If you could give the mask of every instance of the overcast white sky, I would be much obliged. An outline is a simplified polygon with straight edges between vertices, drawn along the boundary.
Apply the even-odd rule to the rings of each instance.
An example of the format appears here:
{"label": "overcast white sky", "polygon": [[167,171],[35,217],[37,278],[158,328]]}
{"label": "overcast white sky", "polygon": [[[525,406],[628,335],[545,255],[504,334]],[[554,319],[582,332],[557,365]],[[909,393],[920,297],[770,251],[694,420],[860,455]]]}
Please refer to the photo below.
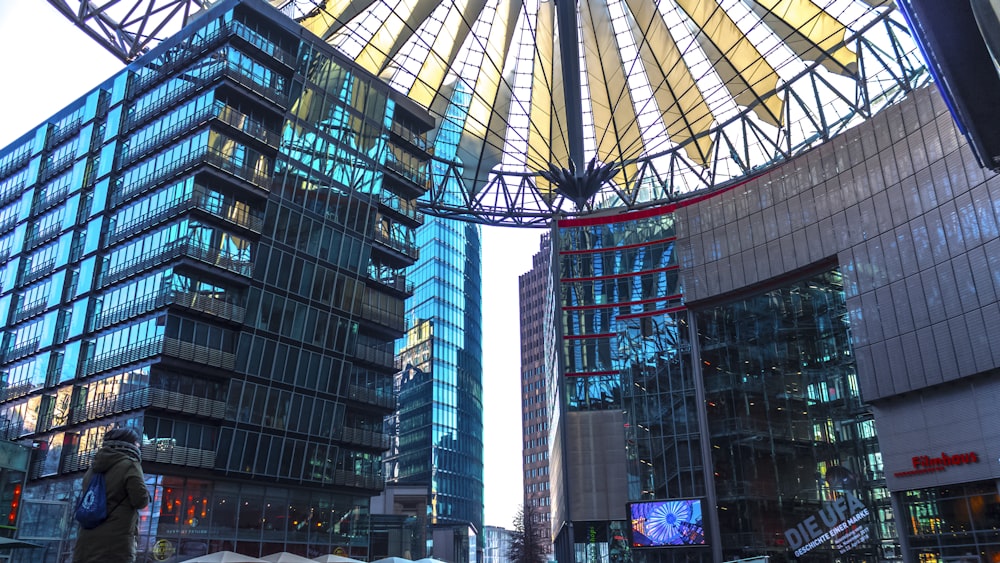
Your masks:
{"label": "overcast white sky", "polygon": [[[500,228],[484,228],[483,246],[484,250],[484,359],[486,524],[509,528],[522,498],[520,430],[518,276],[531,269],[531,257],[537,250],[541,231]],[[0,148],[5,146],[93,88],[122,67],[121,63],[67,20],[44,0],[0,0]]]}

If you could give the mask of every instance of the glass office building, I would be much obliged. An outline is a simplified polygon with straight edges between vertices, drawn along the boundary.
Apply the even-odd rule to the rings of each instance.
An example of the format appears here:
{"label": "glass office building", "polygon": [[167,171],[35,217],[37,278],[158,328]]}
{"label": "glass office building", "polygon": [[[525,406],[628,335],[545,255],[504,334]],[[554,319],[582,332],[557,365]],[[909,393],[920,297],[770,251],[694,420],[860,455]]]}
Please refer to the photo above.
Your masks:
{"label": "glass office building", "polygon": [[[553,462],[554,532],[560,561],[706,561],[739,559],[751,552],[781,559],[792,543],[797,559],[874,561],[898,547],[870,406],[862,405],[851,346],[843,277],[834,262],[821,262],[811,271],[693,308],[686,302],[678,256],[678,210],[683,204],[627,214],[559,221],[557,233],[562,342],[561,374],[554,382],[564,397],[555,427]],[[835,526],[865,512],[830,541],[813,546],[798,525],[821,520]],[[844,510],[825,512],[827,504]]]}
{"label": "glass office building", "polygon": [[725,561],[766,556],[772,561],[1000,561],[1000,422],[993,407],[1000,387],[996,260],[1000,182],[981,168],[934,88],[921,88],[876,117],[808,153],[736,185],[653,209],[560,220],[553,228],[558,337],[545,353],[555,352],[560,366],[548,383],[552,531],[558,561]]}
{"label": "glass office building", "polygon": [[[408,271],[409,281],[415,285],[413,295],[407,301],[408,334],[406,339],[399,342],[399,408],[395,421],[393,448],[386,457],[388,481],[395,484],[426,485],[428,489],[429,525],[434,528],[457,527],[465,531],[470,525],[482,535],[484,517],[482,355],[482,263],[479,225],[438,218],[428,218],[416,232],[421,261]],[[448,558],[452,550],[446,546],[433,546],[434,556]]]}
{"label": "glass office building", "polygon": [[337,551],[360,557],[367,556],[367,530],[357,525],[368,512],[369,498],[383,488],[382,453],[388,446],[382,418],[393,411],[394,341],[402,335],[407,268],[418,258],[416,199],[425,192],[428,158],[425,133],[434,124],[426,113],[264,3],[224,1],[194,19],[188,28],[0,152],[0,252],[3,258],[0,295],[3,438],[36,446],[21,505],[19,536],[49,545],[46,560],[56,561],[72,548],[71,507],[84,472],[108,428],[121,424],[141,431],[143,462],[153,501],[141,514],[141,555],[178,560],[227,548],[256,556],[285,550],[311,556]]}

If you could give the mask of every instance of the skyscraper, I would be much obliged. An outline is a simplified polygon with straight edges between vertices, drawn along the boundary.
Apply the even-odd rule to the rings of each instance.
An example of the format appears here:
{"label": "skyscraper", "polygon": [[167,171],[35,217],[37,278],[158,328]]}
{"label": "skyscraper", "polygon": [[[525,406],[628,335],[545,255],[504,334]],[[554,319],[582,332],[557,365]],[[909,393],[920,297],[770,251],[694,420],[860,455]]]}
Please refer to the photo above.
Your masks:
{"label": "skyscraper", "polygon": [[[398,363],[401,370],[398,381],[399,399],[395,433],[398,437],[386,458],[388,482],[402,484],[422,484],[428,487],[429,525],[434,528],[474,529],[469,550],[476,551],[476,536],[482,534],[484,514],[482,361],[482,265],[480,233],[478,225],[437,218],[428,218],[416,233],[422,260],[408,271],[409,280],[415,284],[413,296],[407,300],[408,333],[399,344]],[[453,548],[435,545],[434,552],[449,560]]]}
{"label": "skyscraper", "polygon": [[543,234],[538,252],[532,257],[532,269],[519,277],[521,379],[522,464],[524,491],[523,511],[534,519],[535,525],[532,529],[543,533],[544,540],[549,543],[550,513],[548,446],[549,425],[547,389],[548,369],[552,367],[546,362],[546,329],[552,328],[551,301],[551,244],[548,236]]}
{"label": "skyscraper", "polygon": [[415,230],[421,221],[413,201],[425,191],[429,115],[261,1],[224,0],[194,20],[188,28],[0,152],[0,249],[2,253],[3,389],[0,406],[5,438],[36,445],[21,505],[18,533],[49,544],[53,562],[71,547],[70,504],[106,428],[131,425],[143,434],[142,455],[153,502],[141,515],[140,551],[179,559],[226,548],[257,555],[286,550],[310,556],[335,551],[366,556],[368,498],[383,487],[381,455],[389,443],[381,422],[393,409],[393,341],[402,334],[407,269],[417,258]]}

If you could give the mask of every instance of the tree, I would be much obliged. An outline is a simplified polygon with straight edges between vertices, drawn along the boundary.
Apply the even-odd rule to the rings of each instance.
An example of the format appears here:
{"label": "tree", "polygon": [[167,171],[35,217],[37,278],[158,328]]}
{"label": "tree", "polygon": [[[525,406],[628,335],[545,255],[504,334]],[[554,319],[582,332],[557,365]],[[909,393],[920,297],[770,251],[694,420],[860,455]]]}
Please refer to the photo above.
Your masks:
{"label": "tree", "polygon": [[544,525],[536,520],[536,514],[531,507],[526,508],[522,506],[518,511],[513,522],[514,529],[511,535],[510,547],[507,554],[510,563],[546,563],[548,559],[549,545],[549,533]]}

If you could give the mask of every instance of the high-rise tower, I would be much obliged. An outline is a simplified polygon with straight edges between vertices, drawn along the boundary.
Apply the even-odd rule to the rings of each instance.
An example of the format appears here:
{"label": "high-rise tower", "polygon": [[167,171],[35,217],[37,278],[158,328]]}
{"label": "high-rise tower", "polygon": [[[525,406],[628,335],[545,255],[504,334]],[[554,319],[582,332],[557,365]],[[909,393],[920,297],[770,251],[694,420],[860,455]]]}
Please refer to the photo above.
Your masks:
{"label": "high-rise tower", "polygon": [[368,498],[383,488],[381,456],[388,444],[381,422],[392,411],[393,343],[403,332],[406,269],[417,259],[415,199],[424,193],[427,176],[425,134],[433,123],[425,112],[263,2],[224,0],[194,20],[191,26],[0,152],[0,299],[3,438],[37,445],[21,504],[20,533],[49,543],[54,558],[71,548],[70,510],[82,476],[108,427],[126,425],[141,431],[143,462],[154,503],[140,517],[140,551],[186,557],[226,548],[257,555],[286,550],[310,556],[337,551],[366,556]]}
{"label": "high-rise tower", "polygon": [[[477,225],[438,218],[428,218],[416,234],[422,260],[407,273],[415,291],[407,301],[408,334],[399,344],[399,405],[394,433],[398,437],[386,458],[387,478],[390,483],[427,485],[428,489],[429,522],[431,529],[475,530],[475,535],[468,534],[467,553],[476,550],[476,535],[482,534],[484,514],[482,356],[482,275],[480,230]],[[452,548],[435,544],[433,551],[441,558],[451,560]]]}
{"label": "high-rise tower", "polygon": [[550,542],[550,510],[548,448],[549,420],[548,415],[546,345],[545,340],[546,328],[552,326],[547,306],[550,302],[551,286],[551,244],[548,235],[542,235],[539,251],[532,257],[532,269],[519,277],[521,380],[522,465],[524,489],[523,513],[533,519],[532,530],[542,532],[546,543]]}

